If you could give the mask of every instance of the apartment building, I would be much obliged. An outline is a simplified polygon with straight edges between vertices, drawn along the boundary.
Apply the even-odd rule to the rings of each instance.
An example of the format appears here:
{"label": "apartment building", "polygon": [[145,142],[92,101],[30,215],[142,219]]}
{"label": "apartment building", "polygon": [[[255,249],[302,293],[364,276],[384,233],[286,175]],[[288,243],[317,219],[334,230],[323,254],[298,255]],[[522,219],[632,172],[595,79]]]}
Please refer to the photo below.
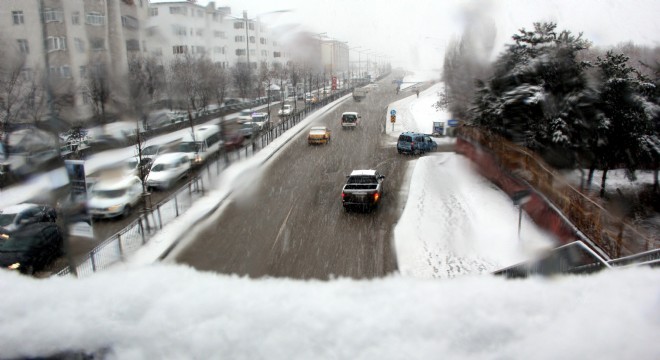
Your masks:
{"label": "apartment building", "polygon": [[204,56],[226,68],[232,67],[238,64],[247,64],[249,59],[250,66],[255,69],[263,62],[273,65],[286,63],[287,57],[283,47],[269,30],[267,25],[258,19],[250,19],[244,11],[242,18],[231,15],[231,9],[227,7],[217,7],[213,1],[204,6],[199,5],[192,1],[163,1],[150,3],[147,33],[150,46],[150,54],[159,59],[165,67],[178,56],[189,55],[199,57]]}
{"label": "apartment building", "polygon": [[[117,78],[126,75],[130,58],[144,55],[147,50],[146,38],[142,29],[148,17],[148,0],[3,0],[0,12],[0,42],[4,49],[23,61],[23,79],[41,78],[40,75],[47,71],[52,91],[70,94],[68,103],[58,114],[67,121],[80,121],[88,119],[92,114],[91,104],[85,93],[88,75],[94,68],[105,67],[110,77]],[[123,87],[122,82],[116,82],[112,86]],[[117,96],[123,91],[116,91]]]}

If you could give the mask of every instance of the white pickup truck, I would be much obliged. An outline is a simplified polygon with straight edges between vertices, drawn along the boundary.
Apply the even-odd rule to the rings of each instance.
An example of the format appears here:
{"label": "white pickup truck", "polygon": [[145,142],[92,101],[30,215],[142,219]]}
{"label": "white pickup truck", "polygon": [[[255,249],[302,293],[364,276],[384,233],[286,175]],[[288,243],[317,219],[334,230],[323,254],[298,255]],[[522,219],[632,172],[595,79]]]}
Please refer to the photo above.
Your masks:
{"label": "white pickup truck", "polygon": [[283,117],[290,116],[293,110],[293,109],[292,105],[286,104],[281,107],[281,108],[278,112],[278,116]]}

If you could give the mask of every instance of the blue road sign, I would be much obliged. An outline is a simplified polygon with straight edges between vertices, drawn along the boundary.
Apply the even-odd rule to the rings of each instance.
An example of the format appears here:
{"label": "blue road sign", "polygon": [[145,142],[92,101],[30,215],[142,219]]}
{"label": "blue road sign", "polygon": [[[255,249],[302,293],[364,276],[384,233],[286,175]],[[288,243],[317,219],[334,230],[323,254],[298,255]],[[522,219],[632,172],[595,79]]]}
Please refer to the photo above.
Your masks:
{"label": "blue road sign", "polygon": [[396,110],[392,109],[390,112],[390,115],[395,116],[396,114]]}
{"label": "blue road sign", "polygon": [[447,121],[447,125],[450,127],[456,127],[458,124],[458,120],[451,119]]}

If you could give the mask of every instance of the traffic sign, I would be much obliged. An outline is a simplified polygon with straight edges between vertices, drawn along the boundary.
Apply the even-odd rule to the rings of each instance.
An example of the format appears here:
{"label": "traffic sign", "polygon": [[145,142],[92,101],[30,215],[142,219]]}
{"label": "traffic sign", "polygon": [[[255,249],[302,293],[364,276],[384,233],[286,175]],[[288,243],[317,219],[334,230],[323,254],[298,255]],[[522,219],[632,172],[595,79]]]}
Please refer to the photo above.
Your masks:
{"label": "traffic sign", "polygon": [[458,124],[458,120],[451,119],[447,121],[447,125],[450,127],[456,127]]}
{"label": "traffic sign", "polygon": [[390,115],[395,116],[396,116],[396,111],[397,110],[393,109],[390,111]]}
{"label": "traffic sign", "polygon": [[396,121],[396,115],[391,115],[391,123],[395,123]]}

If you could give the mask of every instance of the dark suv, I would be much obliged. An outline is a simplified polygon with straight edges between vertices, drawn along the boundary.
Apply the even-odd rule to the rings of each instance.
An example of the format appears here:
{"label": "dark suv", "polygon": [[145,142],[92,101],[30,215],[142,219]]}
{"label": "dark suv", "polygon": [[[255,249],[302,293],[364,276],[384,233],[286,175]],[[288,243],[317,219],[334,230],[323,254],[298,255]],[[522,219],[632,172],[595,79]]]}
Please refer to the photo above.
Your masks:
{"label": "dark suv", "polygon": [[409,132],[403,132],[399,137],[397,143],[397,150],[399,154],[403,153],[416,154],[422,154],[428,151],[433,151],[437,149],[437,143],[428,135],[423,134],[419,133]]}
{"label": "dark suv", "polygon": [[42,223],[34,223],[27,226],[16,231],[11,232],[4,230],[0,230],[0,267],[19,271],[25,274],[30,274],[42,270],[63,254],[63,237],[61,229],[54,223],[50,222],[44,222]]}

